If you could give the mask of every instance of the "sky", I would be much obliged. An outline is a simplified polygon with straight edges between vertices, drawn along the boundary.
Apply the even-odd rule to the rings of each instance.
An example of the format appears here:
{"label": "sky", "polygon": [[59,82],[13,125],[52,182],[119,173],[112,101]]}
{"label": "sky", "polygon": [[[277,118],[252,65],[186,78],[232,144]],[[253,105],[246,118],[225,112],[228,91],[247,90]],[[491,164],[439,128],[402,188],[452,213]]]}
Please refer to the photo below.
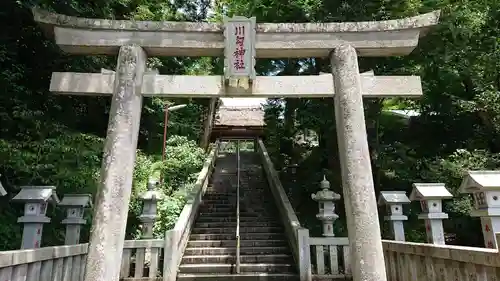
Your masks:
{"label": "sky", "polygon": [[266,102],[266,98],[221,98],[225,106],[256,106],[262,104]]}

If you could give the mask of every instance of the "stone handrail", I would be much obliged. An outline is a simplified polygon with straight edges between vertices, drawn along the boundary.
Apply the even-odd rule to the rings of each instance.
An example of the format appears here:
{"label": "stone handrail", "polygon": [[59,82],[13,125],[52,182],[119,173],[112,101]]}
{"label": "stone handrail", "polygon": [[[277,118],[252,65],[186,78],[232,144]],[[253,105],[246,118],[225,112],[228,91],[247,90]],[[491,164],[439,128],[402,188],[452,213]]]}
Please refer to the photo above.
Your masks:
{"label": "stone handrail", "polygon": [[280,214],[280,217],[284,224],[286,234],[290,244],[294,258],[297,264],[300,265],[301,261],[299,250],[298,231],[301,227],[300,222],[289,200],[267,151],[261,139],[258,139],[258,148],[262,161],[263,166],[270,189]]}
{"label": "stone handrail", "polygon": [[[388,281],[404,281],[408,280],[417,281],[469,280],[482,280],[487,281],[500,280],[500,250],[482,248],[418,243],[403,242],[384,240],[383,245]],[[496,233],[497,239],[500,239],[500,233]]]}
{"label": "stone handrail", "polygon": [[219,140],[211,150],[198,177],[194,187],[173,229],[166,232],[165,237],[165,252],[170,254],[165,255],[164,264],[164,277],[163,281],[176,281],[177,270],[182,258],[184,250],[187,244],[188,239],[200,205],[201,205],[203,196],[207,188],[210,177],[212,173],[219,146]]}
{"label": "stone handrail", "polygon": [[[0,280],[5,281],[23,280],[44,281],[84,281],[84,276],[88,247],[88,243],[75,245],[60,246],[0,252]],[[120,275],[120,279],[129,281],[150,280],[155,280],[159,274],[158,270],[158,263],[161,257],[164,241],[160,239],[158,240],[131,240],[125,241]]]}

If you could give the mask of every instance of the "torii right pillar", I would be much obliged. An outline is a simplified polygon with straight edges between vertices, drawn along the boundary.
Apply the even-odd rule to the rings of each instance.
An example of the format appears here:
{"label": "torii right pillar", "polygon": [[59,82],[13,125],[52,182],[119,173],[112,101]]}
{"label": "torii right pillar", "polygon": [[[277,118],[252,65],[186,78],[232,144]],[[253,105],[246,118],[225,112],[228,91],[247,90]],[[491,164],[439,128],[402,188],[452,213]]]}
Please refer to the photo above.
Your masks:
{"label": "torii right pillar", "polygon": [[350,45],[339,45],[330,55],[335,91],[335,102],[336,126],[342,176],[342,181],[347,219],[349,240],[351,245],[351,264],[353,275],[353,280],[372,280],[383,281],[387,280],[385,266],[373,179],[372,174],[365,121],[359,69],[357,56],[355,48]]}
{"label": "torii right pillar", "polygon": [[381,234],[371,164],[364,113],[363,100],[363,87],[358,64],[358,55],[355,47],[347,43],[342,43],[330,52],[330,57],[334,87],[335,115],[339,154],[342,176],[342,183],[347,217],[348,233],[351,250],[351,264],[354,281],[369,280],[386,281],[387,277],[381,238]]}

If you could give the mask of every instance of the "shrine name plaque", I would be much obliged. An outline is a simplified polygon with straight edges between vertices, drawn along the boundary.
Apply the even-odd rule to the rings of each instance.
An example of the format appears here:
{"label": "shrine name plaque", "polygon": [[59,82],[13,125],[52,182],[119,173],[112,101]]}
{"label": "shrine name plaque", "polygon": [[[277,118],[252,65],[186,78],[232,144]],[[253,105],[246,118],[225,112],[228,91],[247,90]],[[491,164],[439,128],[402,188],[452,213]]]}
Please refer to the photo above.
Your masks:
{"label": "shrine name plaque", "polygon": [[255,17],[249,18],[239,16],[235,16],[231,18],[227,17],[224,18],[224,26],[225,48],[224,52],[225,58],[225,79],[235,79],[246,78],[250,80],[254,80],[256,75],[255,72],[255,57],[256,19]]}

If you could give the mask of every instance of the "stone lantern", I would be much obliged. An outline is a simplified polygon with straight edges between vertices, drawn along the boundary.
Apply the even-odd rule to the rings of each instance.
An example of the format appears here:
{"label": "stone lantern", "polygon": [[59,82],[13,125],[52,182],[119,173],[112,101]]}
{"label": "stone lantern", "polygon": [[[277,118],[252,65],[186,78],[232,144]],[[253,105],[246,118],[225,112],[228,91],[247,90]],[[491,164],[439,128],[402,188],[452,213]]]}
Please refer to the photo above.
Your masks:
{"label": "stone lantern", "polygon": [[[5,196],[7,193],[2,184],[0,180],[0,196]],[[1,179],[1,175],[0,173],[0,177]]]}
{"label": "stone lantern", "polygon": [[471,213],[471,216],[481,218],[481,223],[485,246],[488,248],[497,248],[498,243],[494,234],[500,232],[500,171],[469,171],[467,176],[463,180],[460,187],[460,193],[472,193],[474,200],[474,209]]}
{"label": "stone lantern", "polygon": [[142,224],[142,234],[143,238],[147,239],[153,237],[153,229],[155,221],[157,217],[157,201],[162,199],[162,196],[160,192],[154,190],[158,183],[157,181],[151,180],[148,183],[148,190],[141,195],[141,199],[143,202],[143,210],[141,215],[139,218]]}
{"label": "stone lantern", "polygon": [[83,219],[85,208],[89,207],[90,209],[92,206],[92,198],[90,194],[69,194],[64,196],[63,200],[61,201],[59,205],[67,208],[67,218],[62,221],[62,224],[66,224],[65,245],[72,245],[80,243],[80,234],[81,226],[87,222]]}
{"label": "stone lantern", "polygon": [[335,211],[335,206],[334,201],[340,200],[341,196],[330,189],[330,184],[325,175],[320,185],[322,189],[316,193],[311,195],[312,199],[318,203],[319,207],[319,212],[315,217],[322,222],[323,228],[323,236],[335,236],[333,232],[333,225],[334,221],[338,218],[338,215],[334,213]]}
{"label": "stone lantern", "polygon": [[452,194],[448,191],[443,183],[414,183],[412,192],[410,196],[410,200],[416,200],[420,201],[422,212],[417,218],[425,220],[425,225],[428,243],[439,244],[445,244],[443,225],[442,220],[448,218],[448,214],[442,212],[442,199],[447,199],[452,198]]}
{"label": "stone lantern", "polygon": [[379,198],[378,203],[380,206],[385,205],[387,209],[388,215],[384,217],[384,220],[391,222],[391,230],[394,240],[399,241],[405,241],[405,235],[403,222],[409,218],[403,214],[403,204],[407,204],[411,202],[404,191],[382,191]]}
{"label": "stone lantern", "polygon": [[51,218],[45,216],[48,202],[58,204],[59,200],[55,191],[56,187],[50,186],[21,186],[21,191],[11,200],[18,202],[22,202],[25,204],[24,215],[18,219],[18,222],[24,224],[21,249],[40,248],[41,244],[42,232],[44,223],[49,223]]}

